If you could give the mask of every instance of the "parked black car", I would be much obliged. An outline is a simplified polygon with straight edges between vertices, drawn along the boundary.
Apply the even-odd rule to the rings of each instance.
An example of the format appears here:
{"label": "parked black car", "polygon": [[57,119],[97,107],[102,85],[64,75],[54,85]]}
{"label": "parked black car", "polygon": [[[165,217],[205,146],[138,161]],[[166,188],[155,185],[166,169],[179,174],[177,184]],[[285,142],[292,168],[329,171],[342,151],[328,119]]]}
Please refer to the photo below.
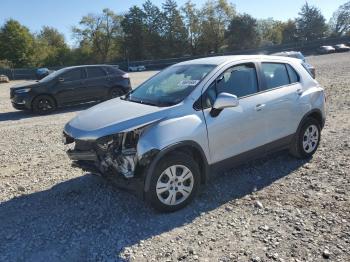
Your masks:
{"label": "parked black car", "polygon": [[90,65],[88,66],[79,66],[63,68],[50,74],[39,81],[22,84],[11,88],[10,92],[10,96],[13,107],[17,109],[28,109],[40,114],[48,113],[62,106],[87,102],[105,100],[117,97],[128,93],[131,89],[130,80],[128,74],[119,69],[114,66],[108,65]]}

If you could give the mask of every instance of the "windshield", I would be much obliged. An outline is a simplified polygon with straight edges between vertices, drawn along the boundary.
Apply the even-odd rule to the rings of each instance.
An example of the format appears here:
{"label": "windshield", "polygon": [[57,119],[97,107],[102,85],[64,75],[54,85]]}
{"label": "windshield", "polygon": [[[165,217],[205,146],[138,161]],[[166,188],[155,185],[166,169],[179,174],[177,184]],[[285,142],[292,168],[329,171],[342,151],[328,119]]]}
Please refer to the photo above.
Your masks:
{"label": "windshield", "polygon": [[66,71],[66,68],[65,68],[55,71],[47,76],[41,79],[39,82],[47,82],[55,78],[65,71]]}
{"label": "windshield", "polygon": [[217,66],[215,65],[210,65],[192,64],[190,65],[174,65],[162,71],[149,80],[140,85],[140,86],[127,95],[125,99],[130,101],[147,104],[158,106],[169,106],[174,105],[180,102],[189,95],[205,76]]}

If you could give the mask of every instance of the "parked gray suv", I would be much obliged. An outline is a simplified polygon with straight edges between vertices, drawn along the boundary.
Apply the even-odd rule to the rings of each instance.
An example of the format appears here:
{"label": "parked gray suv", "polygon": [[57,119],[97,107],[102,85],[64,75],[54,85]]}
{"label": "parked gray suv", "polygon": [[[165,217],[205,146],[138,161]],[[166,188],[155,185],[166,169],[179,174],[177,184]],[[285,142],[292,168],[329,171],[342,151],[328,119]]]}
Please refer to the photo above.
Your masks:
{"label": "parked gray suv", "polygon": [[298,59],[273,56],[219,56],[178,63],[160,72],[123,97],[104,102],[80,113],[65,126],[63,134],[64,143],[70,148],[67,152],[74,164],[87,171],[99,173],[122,187],[134,190],[142,196],[155,208],[162,211],[173,211],[182,208],[192,200],[201,185],[207,182],[209,174],[265,154],[269,152],[288,148],[293,155],[300,158],[312,157],[318,146],[325,121],[325,97],[323,88],[309,74]]}

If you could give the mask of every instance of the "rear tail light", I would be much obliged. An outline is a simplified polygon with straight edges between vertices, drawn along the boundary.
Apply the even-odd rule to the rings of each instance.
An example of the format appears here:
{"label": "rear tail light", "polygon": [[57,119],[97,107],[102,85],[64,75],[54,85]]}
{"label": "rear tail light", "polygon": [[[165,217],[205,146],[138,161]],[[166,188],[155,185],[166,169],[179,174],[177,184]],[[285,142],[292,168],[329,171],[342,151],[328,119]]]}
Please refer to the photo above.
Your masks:
{"label": "rear tail light", "polygon": [[122,78],[129,79],[129,75],[130,74],[126,73],[122,75]]}

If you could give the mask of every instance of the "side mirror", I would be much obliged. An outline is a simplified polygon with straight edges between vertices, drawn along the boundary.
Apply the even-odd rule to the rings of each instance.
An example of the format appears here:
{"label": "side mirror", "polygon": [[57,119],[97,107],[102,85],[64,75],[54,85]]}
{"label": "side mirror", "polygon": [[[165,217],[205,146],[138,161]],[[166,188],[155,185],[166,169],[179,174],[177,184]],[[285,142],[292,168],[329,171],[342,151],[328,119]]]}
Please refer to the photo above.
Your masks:
{"label": "side mirror", "polygon": [[59,82],[64,82],[64,78],[60,77],[58,79]]}
{"label": "side mirror", "polygon": [[227,108],[236,107],[239,105],[239,101],[237,97],[237,96],[227,93],[220,93],[217,97],[215,101],[212,109],[210,113],[212,114],[210,115],[214,117],[217,116],[223,109]]}

